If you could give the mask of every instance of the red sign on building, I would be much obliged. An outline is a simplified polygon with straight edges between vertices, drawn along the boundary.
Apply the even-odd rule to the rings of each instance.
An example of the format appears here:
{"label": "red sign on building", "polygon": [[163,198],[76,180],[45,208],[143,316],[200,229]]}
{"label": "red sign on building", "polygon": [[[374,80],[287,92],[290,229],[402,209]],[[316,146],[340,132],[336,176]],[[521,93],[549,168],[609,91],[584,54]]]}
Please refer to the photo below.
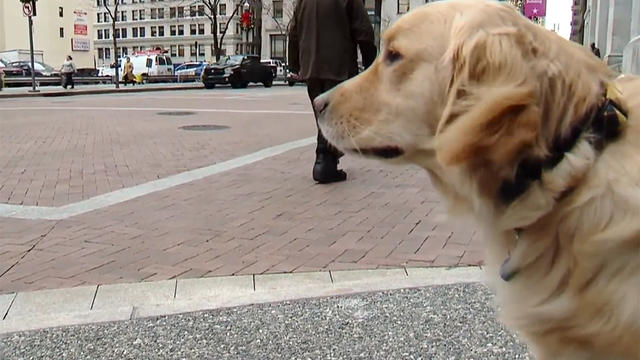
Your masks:
{"label": "red sign on building", "polygon": [[88,35],[88,29],[87,24],[81,24],[77,23],[75,24],[74,25],[74,35]]}

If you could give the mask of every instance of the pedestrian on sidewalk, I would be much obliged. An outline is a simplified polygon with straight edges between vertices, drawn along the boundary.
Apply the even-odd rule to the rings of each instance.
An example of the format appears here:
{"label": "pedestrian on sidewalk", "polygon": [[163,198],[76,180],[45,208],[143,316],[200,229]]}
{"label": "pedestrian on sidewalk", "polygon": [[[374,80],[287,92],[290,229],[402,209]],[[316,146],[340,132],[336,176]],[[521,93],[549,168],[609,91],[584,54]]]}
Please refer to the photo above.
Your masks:
{"label": "pedestrian on sidewalk", "polygon": [[599,58],[601,58],[601,54],[599,48],[597,48],[595,43],[591,43],[591,45],[590,45],[592,53]]}
{"label": "pedestrian on sidewalk", "polygon": [[74,89],[74,84],[73,75],[77,72],[75,65],[72,60],[72,56],[68,55],[65,62],[61,65],[61,72],[63,77],[62,80],[62,86],[65,90],[69,86],[71,86],[71,89]]}
{"label": "pedestrian on sidewalk", "polygon": [[123,68],[123,79],[125,87],[130,81],[135,87],[136,81],[133,72],[134,69],[133,64],[130,60],[130,57],[126,57],[126,61]]}
{"label": "pedestrian on sidewalk", "polygon": [[[289,65],[292,72],[301,80],[306,80],[308,94],[312,103],[316,97],[348,79],[358,74],[358,47],[362,56],[362,61],[365,68],[372,64],[377,54],[375,43],[373,27],[365,10],[363,0],[298,0],[294,13],[289,34]],[[316,157],[313,169],[313,179],[319,183],[328,183],[346,180],[346,173],[338,168],[339,158],[344,155],[329,143],[317,127],[317,138]],[[317,114],[314,112],[317,126]]]}

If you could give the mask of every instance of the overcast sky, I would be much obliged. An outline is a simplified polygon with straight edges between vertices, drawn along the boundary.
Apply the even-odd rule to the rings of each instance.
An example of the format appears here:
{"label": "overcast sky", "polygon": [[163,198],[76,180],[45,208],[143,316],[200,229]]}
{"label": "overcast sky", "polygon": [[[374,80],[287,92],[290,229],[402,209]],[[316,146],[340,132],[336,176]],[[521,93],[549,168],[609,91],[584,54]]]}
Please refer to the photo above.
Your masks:
{"label": "overcast sky", "polygon": [[566,38],[569,38],[571,31],[571,19],[572,13],[571,8],[572,4],[572,0],[547,0],[547,13],[545,25],[548,29],[554,29],[554,25],[557,32],[562,36]]}

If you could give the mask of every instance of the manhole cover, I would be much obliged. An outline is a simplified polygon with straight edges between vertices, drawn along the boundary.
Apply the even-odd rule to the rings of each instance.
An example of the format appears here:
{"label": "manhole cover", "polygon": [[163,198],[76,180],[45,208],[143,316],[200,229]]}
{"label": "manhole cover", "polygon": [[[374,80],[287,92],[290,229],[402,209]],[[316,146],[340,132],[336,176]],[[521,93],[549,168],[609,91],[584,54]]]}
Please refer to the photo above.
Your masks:
{"label": "manhole cover", "polygon": [[167,111],[165,112],[158,112],[157,115],[172,116],[179,116],[194,115],[195,113],[196,112],[186,111]]}
{"label": "manhole cover", "polygon": [[178,128],[182,130],[195,131],[203,131],[222,130],[229,129],[229,127],[228,126],[218,125],[186,125],[188,126],[183,126]]}

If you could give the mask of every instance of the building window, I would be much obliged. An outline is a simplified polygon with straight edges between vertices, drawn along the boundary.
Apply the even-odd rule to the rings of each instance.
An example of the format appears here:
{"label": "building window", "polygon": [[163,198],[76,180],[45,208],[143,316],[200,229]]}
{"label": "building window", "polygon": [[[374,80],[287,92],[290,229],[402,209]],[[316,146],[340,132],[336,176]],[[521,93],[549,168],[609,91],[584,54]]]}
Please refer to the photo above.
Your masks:
{"label": "building window", "polygon": [[172,57],[176,57],[177,55],[177,46],[175,45],[171,45],[170,48],[170,56]]}
{"label": "building window", "polygon": [[236,22],[235,25],[235,32],[236,34],[240,34],[241,32],[241,27],[239,22]]}
{"label": "building window", "polygon": [[184,34],[184,25],[178,25],[178,36],[183,36]]}
{"label": "building window", "polygon": [[164,37],[165,35],[165,31],[163,30],[165,30],[164,26],[158,26],[158,36],[160,37]]}
{"label": "building window", "polygon": [[122,28],[121,31],[121,36],[123,39],[127,38],[128,34],[127,35],[128,31],[127,28]]}
{"label": "building window", "polygon": [[205,15],[205,9],[204,5],[198,5],[198,12],[197,16],[202,17],[206,16]]}
{"label": "building window", "polygon": [[110,39],[110,29],[104,29],[104,39]]}
{"label": "building window", "polygon": [[180,57],[184,57],[184,45],[178,45],[178,56]]}
{"label": "building window", "polygon": [[150,33],[151,37],[156,37],[157,35],[157,27],[155,26],[151,26],[150,29]]}
{"label": "building window", "polygon": [[121,29],[118,28],[114,29],[114,37],[117,39],[121,38],[120,37],[120,30]]}
{"label": "building window", "polygon": [[204,24],[198,24],[198,34],[201,35],[205,35],[205,28]]}
{"label": "building window", "polygon": [[102,60],[103,58],[104,60],[104,50],[101,48],[96,49],[98,50],[98,59]]}
{"label": "building window", "polygon": [[286,56],[285,50],[286,48],[286,35],[277,34],[279,35],[270,35],[271,49],[271,58],[276,59],[284,60]]}
{"label": "building window", "polygon": [[[146,36],[145,31],[145,27],[140,27],[139,30],[139,36],[140,38],[144,38]],[[142,3],[142,0],[141,1]]]}
{"label": "building window", "polygon": [[197,28],[196,24],[190,24],[190,35],[196,35],[197,33]]}
{"label": "building window", "polygon": [[136,10],[132,10],[132,19],[133,21],[137,21],[138,19],[138,11]]}
{"label": "building window", "polygon": [[191,5],[189,9],[190,18],[191,17],[196,17],[197,12],[197,8],[196,5]]}
{"label": "building window", "polygon": [[60,38],[64,38],[64,29],[65,28],[61,27],[60,26],[59,31]]}
{"label": "building window", "polygon": [[201,56],[205,56],[205,46],[203,45],[199,45],[198,50],[198,55]]}
{"label": "building window", "polygon": [[127,15],[126,11],[121,11],[121,17],[120,15],[121,21],[126,22],[127,20]]}
{"label": "building window", "polygon": [[146,17],[145,10],[146,9],[143,9],[139,10],[139,20],[145,20],[145,15]]}
{"label": "building window", "polygon": [[226,22],[220,22],[219,25],[219,33],[222,34],[226,26]]}
{"label": "building window", "polygon": [[184,18],[184,7],[181,6],[177,8],[177,17],[180,18]]}
{"label": "building window", "polygon": [[97,39],[101,40],[102,38],[103,40],[103,30],[97,30]]}
{"label": "building window", "polygon": [[273,0],[273,17],[276,19],[282,19],[283,17],[283,0]]}
{"label": "building window", "polygon": [[63,7],[60,7],[58,8],[59,12],[59,16],[60,18],[64,17],[64,11]]}
{"label": "building window", "polygon": [[191,44],[190,47],[190,55],[191,57],[195,57],[196,55],[196,50],[197,50],[195,45]]}
{"label": "building window", "polygon": [[220,4],[219,7],[219,15],[224,16],[228,15],[226,13],[226,4]]}
{"label": "building window", "polygon": [[137,38],[138,36],[138,29],[137,27],[133,27],[132,30],[132,36],[133,38]]}
{"label": "building window", "polygon": [[170,28],[170,36],[176,36],[176,25],[171,25]]}
{"label": "building window", "polygon": [[123,56],[128,56],[128,49],[127,47],[123,47],[122,50],[122,52],[121,52]]}
{"label": "building window", "polygon": [[111,59],[111,53],[110,48],[105,48],[104,51],[104,58],[107,59]]}
{"label": "building window", "polygon": [[408,12],[410,7],[410,1],[408,0],[397,0],[397,13],[399,14],[403,14]]}
{"label": "building window", "polygon": [[175,7],[171,7],[169,10],[169,18],[172,19],[176,18],[176,16],[177,12]]}
{"label": "building window", "polygon": [[158,19],[164,19],[165,17],[165,13],[164,8],[159,8],[158,11]]}
{"label": "building window", "polygon": [[97,13],[97,21],[98,23],[102,23],[102,20],[103,18],[101,13]]}
{"label": "building window", "polygon": [[103,13],[104,22],[111,22],[111,18],[107,12]]}
{"label": "building window", "polygon": [[157,9],[153,8],[151,9],[150,10],[150,17],[153,21],[153,19],[157,19]]}

